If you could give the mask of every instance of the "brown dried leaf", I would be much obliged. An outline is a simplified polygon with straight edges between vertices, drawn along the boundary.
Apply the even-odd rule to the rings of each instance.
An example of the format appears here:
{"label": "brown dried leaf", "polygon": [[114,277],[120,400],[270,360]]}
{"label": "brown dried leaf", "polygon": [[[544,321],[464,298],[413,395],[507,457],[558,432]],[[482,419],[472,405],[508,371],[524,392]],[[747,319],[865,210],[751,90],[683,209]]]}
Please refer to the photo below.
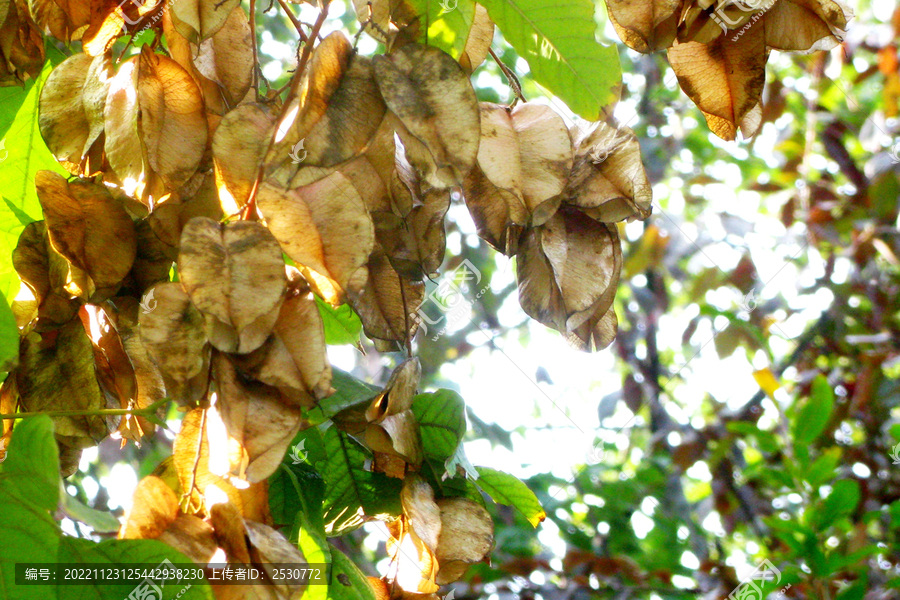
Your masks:
{"label": "brown dried leaf", "polygon": [[81,181],[67,182],[65,178],[50,171],[39,171],[35,178],[35,186],[45,217],[50,240],[54,248],[75,268],[84,272],[82,277],[75,273],[66,289],[86,301],[98,302],[110,297],[118,290],[122,280],[131,268],[136,254],[136,235],[131,219],[120,202],[114,198],[105,186]]}
{"label": "brown dried leaf", "polygon": [[463,51],[459,59],[461,65],[465,71],[471,74],[486,58],[493,40],[494,30],[494,23],[490,18],[486,9],[481,5],[476,3],[474,16]]}
{"label": "brown dried leaf", "polygon": [[576,145],[575,160],[564,194],[567,202],[578,207],[586,214],[599,221],[609,223],[635,218],[646,219],[651,212],[652,190],[641,160],[639,143],[631,129],[626,127],[614,127],[602,121],[589,126],[573,127],[573,139]]}
{"label": "brown dried leaf", "polygon": [[745,138],[753,136],[761,123],[761,109],[760,105],[765,79],[765,68],[768,52],[765,39],[766,27],[751,27],[735,42],[723,35],[707,45],[697,42],[677,43],[668,50],[669,61],[678,78],[681,87],[703,112],[711,131],[721,138],[727,140],[734,140],[739,127]]}
{"label": "brown dried leaf", "polygon": [[325,38],[318,46],[301,81],[296,99],[284,112],[284,118],[279,122],[274,142],[266,157],[267,177],[282,186],[291,189],[306,185],[326,175],[327,171],[310,167],[332,168],[352,158],[364,150],[381,123],[385,113],[385,106],[374,79],[371,59],[357,54],[343,32],[334,32]]}
{"label": "brown dried leaf", "polygon": [[[344,293],[358,293],[366,281],[367,273],[365,265],[374,245],[374,228],[363,201],[350,181],[338,171],[312,184],[293,190],[280,189],[265,183],[258,190],[257,205],[270,230],[288,256],[298,264],[315,273],[318,277],[309,276],[323,292],[323,297],[334,305],[340,304]],[[333,288],[329,293],[322,289],[323,284],[330,283]]]}
{"label": "brown dried leaf", "polygon": [[[79,317],[92,342],[97,378],[101,388],[108,401],[115,401],[122,409],[137,408],[138,386],[135,370],[125,348],[117,327],[117,316],[111,303],[107,302],[104,306],[86,305],[79,312]],[[155,426],[145,418],[126,414],[120,420],[117,432],[124,440],[129,439],[138,443],[143,435],[153,433]]]}
{"label": "brown dried leaf", "polygon": [[[239,514],[243,508],[242,501],[237,489],[221,475],[228,473],[230,453],[224,431],[214,431],[215,435],[210,434],[210,422],[213,409],[196,408],[189,412],[182,421],[181,428],[173,444],[173,461],[181,488],[190,499],[189,510],[182,508],[182,512],[207,514],[211,514],[211,509],[223,502],[232,504]],[[216,429],[222,426],[219,420]]]}
{"label": "brown dried leaf", "polygon": [[[90,340],[79,320],[74,320],[55,330],[40,334],[33,332],[21,339],[19,365],[15,372],[16,384],[20,405],[23,411],[41,412],[63,410],[96,410],[108,407],[96,379],[93,353]],[[115,426],[113,420],[106,420],[98,416],[74,416],[70,417],[53,417],[56,439],[74,452],[98,444]]]}
{"label": "brown dried leaf", "polygon": [[157,539],[167,544],[192,560],[197,564],[205,566],[210,562],[217,548],[215,536],[212,526],[205,521],[193,515],[180,514],[175,520]]}
{"label": "brown dried leaf", "polygon": [[267,104],[246,103],[239,106],[226,114],[216,130],[212,145],[214,161],[220,196],[230,195],[235,210],[243,208],[249,197],[267,149],[275,119]]}
{"label": "brown dried leaf", "polygon": [[269,336],[277,319],[286,287],[283,259],[277,241],[260,222],[238,221],[223,225],[206,217],[196,217],[187,223],[182,232],[178,264],[180,279],[193,304],[204,314],[207,338],[215,348],[227,352],[247,353],[259,348]]}
{"label": "brown dried leaf", "polygon": [[776,3],[765,14],[765,43],[768,48],[786,51],[810,52],[820,50],[830,50],[841,41],[852,11],[841,3],[833,0],[786,0]]}
{"label": "brown dried leaf", "polygon": [[[166,192],[175,190],[187,182],[196,171],[204,154],[208,135],[208,127],[200,89],[189,73],[171,58],[151,52],[150,46],[144,46],[140,56],[132,58],[122,64],[111,84],[105,107],[106,152],[112,169],[129,195],[134,194],[144,201],[148,195],[158,199]],[[172,148],[178,148],[178,152],[172,152]]]}
{"label": "brown dried leaf", "polygon": [[107,56],[91,57],[85,54],[77,54],[68,58],[53,70],[41,91],[39,125],[42,137],[53,154],[72,173],[78,175],[89,175],[82,168],[83,159],[103,132],[105,103],[112,74]]}
{"label": "brown dried leaf", "polygon": [[44,48],[43,37],[31,17],[26,0],[5,0],[0,6],[0,85],[20,85],[28,79],[36,78],[42,69],[44,61]]}
{"label": "brown dried leaf", "polygon": [[478,151],[478,165],[469,175],[464,184],[466,201],[481,236],[501,251],[514,253],[515,234],[519,227],[529,224],[540,225],[555,213],[573,161],[572,143],[564,120],[549,107],[532,103],[519,104],[511,113],[505,106],[488,103],[481,103],[481,141]]}
{"label": "brown dried leaf", "polygon": [[443,261],[446,245],[444,219],[450,205],[450,191],[446,189],[435,189],[421,183],[412,168],[399,155],[393,180],[392,192],[389,196],[386,189],[382,197],[390,203],[381,210],[370,210],[375,229],[376,239],[388,256],[394,269],[405,278],[415,281],[434,276]]}
{"label": "brown dried leaf", "polygon": [[437,575],[436,582],[441,585],[453,582],[462,575],[468,565],[482,561],[493,545],[493,523],[489,514],[483,507],[465,498],[443,498],[436,501],[440,511],[441,529],[435,554],[440,565],[440,570]]}
{"label": "brown dried leaf", "polygon": [[227,17],[222,27],[211,37],[200,43],[199,50],[193,62],[199,72],[220,86],[228,106],[235,107],[246,96],[252,81],[253,57],[250,26],[247,15],[238,4]]}
{"label": "brown dried leaf", "polygon": [[263,481],[276,470],[294,437],[304,422],[300,408],[287,403],[276,388],[249,379],[238,372],[229,357],[221,353],[215,353],[213,360],[213,371],[218,390],[218,398],[216,406],[229,437],[240,445],[242,451],[239,461],[231,460],[231,472],[240,478],[252,482]]}
{"label": "brown dried leaf", "polygon": [[172,20],[180,34],[194,44],[198,44],[216,34],[225,24],[235,7],[240,6],[240,0],[178,0],[170,3],[169,6]]}
{"label": "brown dried leaf", "polygon": [[77,0],[29,0],[29,10],[39,28],[56,38],[66,43],[80,38],[90,21],[90,3]]}
{"label": "brown dried leaf", "polygon": [[434,499],[434,491],[426,481],[416,474],[412,474],[406,477],[400,496],[403,511],[409,519],[412,529],[433,553],[437,547],[441,529],[441,511]]}
{"label": "brown dried leaf", "polygon": [[225,551],[227,561],[233,563],[250,564],[251,561],[246,536],[246,530],[243,518],[238,510],[229,502],[214,503],[210,508],[210,520],[215,531],[215,535],[221,548]]}
{"label": "brown dried leaf", "polygon": [[[250,555],[254,565],[260,567],[271,580],[276,580],[273,564],[304,564],[306,560],[301,552],[281,534],[267,525],[249,520],[245,520],[245,526],[249,543]],[[287,600],[301,598],[308,584],[292,584],[270,584],[264,593],[271,593],[275,598]]]}
{"label": "brown dried leaf", "polygon": [[82,39],[84,51],[91,56],[97,56],[109,51],[116,39],[126,32],[136,32],[142,29],[145,22],[155,18],[165,7],[165,0],[147,0],[143,2],[124,2],[120,0],[90,0],[90,24],[84,33]]}
{"label": "brown dried leaf", "polygon": [[55,329],[71,321],[77,313],[81,303],[64,290],[69,270],[69,264],[51,245],[44,221],[29,223],[20,235],[17,245],[12,254],[12,263],[23,283],[31,292],[33,299],[29,300],[18,298],[12,303],[12,308],[17,320],[17,325],[23,329],[32,328],[38,332]]}
{"label": "brown dried leaf", "polygon": [[563,206],[544,226],[528,230],[523,236],[517,260],[517,273],[520,303],[529,316],[567,335],[578,328],[593,315],[600,311],[601,316],[611,304],[621,267],[621,251],[617,229],[613,226],[595,221],[574,208]]}
{"label": "brown dried leaf", "polygon": [[163,480],[156,476],[150,475],[142,479],[138,484],[133,494],[133,503],[118,534],[118,539],[153,539],[157,538],[176,521],[178,509],[178,499],[173,491]]}
{"label": "brown dried leaf", "polygon": [[413,396],[417,393],[421,372],[421,366],[417,357],[413,357],[404,361],[396,367],[381,393],[372,401],[366,410],[366,419],[370,422],[379,422],[387,416],[395,415],[407,410],[411,409]]}
{"label": "brown dried leaf", "polygon": [[402,140],[411,163],[434,188],[458,185],[475,164],[480,134],[478,104],[469,77],[460,65],[445,53],[435,48],[418,44],[407,44],[389,55],[377,56],[373,59],[376,82],[389,109],[403,125],[396,130]]}
{"label": "brown dried leaf", "polygon": [[322,399],[335,391],[331,386],[332,371],[326,355],[324,324],[311,293],[292,295],[283,303],[272,334],[263,346],[249,355],[234,357],[240,369],[248,375],[261,382],[279,389],[283,395],[297,405],[307,408],[314,406],[316,399]]}
{"label": "brown dried leaf", "polygon": [[140,312],[140,338],[152,360],[158,366],[166,384],[166,393],[180,404],[190,405],[206,394],[209,359],[209,349],[204,331],[204,316],[192,305],[189,298],[178,283],[162,283],[151,288],[143,298],[150,298],[153,302]]}
{"label": "brown dried leaf", "polygon": [[606,0],[610,20],[621,40],[631,48],[639,52],[648,53],[667,48],[673,44],[682,10],[683,0]]}
{"label": "brown dried leaf", "polygon": [[394,583],[402,590],[419,594],[432,594],[440,588],[435,582],[438,573],[439,563],[431,549],[417,534],[410,525],[409,518],[403,514],[398,520],[388,524],[388,529],[391,535],[386,544],[388,554],[396,565]]}
{"label": "brown dried leaf", "polygon": [[415,335],[418,325],[414,312],[421,304],[424,298],[424,285],[419,282],[412,282],[400,276],[391,265],[383,250],[378,248],[371,255],[367,266],[369,277],[364,289],[359,293],[350,297],[350,303],[361,319],[366,335],[375,340],[403,342]]}

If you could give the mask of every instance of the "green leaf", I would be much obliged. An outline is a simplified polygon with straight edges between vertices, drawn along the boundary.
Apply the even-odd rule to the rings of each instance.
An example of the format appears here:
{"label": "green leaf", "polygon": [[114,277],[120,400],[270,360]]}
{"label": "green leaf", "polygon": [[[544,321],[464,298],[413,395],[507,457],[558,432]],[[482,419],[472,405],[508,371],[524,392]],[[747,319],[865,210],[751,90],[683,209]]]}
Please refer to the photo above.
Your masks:
{"label": "green leaf", "polygon": [[[271,514],[276,526],[292,526],[296,521],[297,514],[301,512],[306,516],[309,525],[314,526],[324,534],[323,512],[322,501],[325,491],[324,481],[320,474],[306,464],[293,465],[286,462],[269,478],[269,502]],[[289,540],[296,542],[296,535]]]}
{"label": "green leaf", "polygon": [[358,344],[362,327],[360,319],[348,304],[344,304],[339,307],[335,308],[317,296],[314,296],[320,314],[323,321],[326,344],[333,345]]}
{"label": "green leaf", "polygon": [[4,481],[11,480],[17,491],[38,507],[50,511],[55,511],[59,500],[59,471],[58,450],[54,435],[54,428],[51,419],[44,414],[21,420],[14,430],[9,446],[7,459],[1,464],[0,478]]}
{"label": "green leaf", "polygon": [[461,441],[466,430],[465,403],[461,396],[452,390],[442,389],[435,392],[419,394],[413,398],[412,407],[413,412],[419,424],[423,449],[426,456],[442,460],[446,460],[454,454]]}
{"label": "green leaf", "polygon": [[[163,543],[153,540],[113,540],[97,544],[91,541],[64,536],[51,514],[56,511],[59,499],[60,483],[57,445],[53,433],[53,424],[49,417],[42,415],[23,420],[14,430],[7,459],[0,470],[0,529],[3,533],[3,542],[0,546],[0,589],[3,597],[12,600],[32,600],[39,598],[122,600],[135,588],[135,584],[121,585],[101,584],[54,587],[15,586],[15,563],[83,563],[87,564],[132,563],[151,563],[155,565],[167,559],[174,563],[189,563],[190,559]],[[195,583],[179,596],[180,600],[212,600],[208,583]],[[170,600],[179,594],[183,586],[164,589],[163,600]]]}
{"label": "green leaf", "polygon": [[24,420],[14,429],[7,456],[0,472],[0,529],[3,533],[3,540],[0,546],[0,589],[9,600],[35,598],[34,591],[41,592],[50,588],[15,587],[15,562],[55,562],[61,533],[50,513],[56,509],[58,497],[58,454],[51,419],[43,415]]}
{"label": "green leaf", "polygon": [[383,474],[371,472],[365,469],[366,462],[371,456],[359,443],[329,423],[322,433],[327,459],[316,464],[316,468],[324,477],[326,484],[324,507],[324,519],[326,532],[331,536],[341,535],[362,525],[364,516],[380,518],[399,516],[401,510],[399,497],[402,483]]}
{"label": "green leaf", "polygon": [[836,474],[836,470],[842,454],[841,449],[837,447],[827,449],[808,469],[803,471],[802,476],[812,487],[816,488],[833,478]]}
{"label": "green leaf", "polygon": [[34,176],[38,170],[46,169],[69,175],[59,165],[41,138],[38,125],[38,105],[40,92],[52,68],[51,63],[47,62],[38,78],[30,81],[23,88],[13,87],[0,87],[0,141],[4,147],[0,151],[0,209],[0,293],[10,299],[18,293],[19,279],[12,266],[10,256],[26,223],[42,219],[42,213],[34,186]]}
{"label": "green leaf", "polygon": [[860,500],[860,489],[857,481],[850,479],[843,479],[835,483],[830,494],[822,503],[813,516],[813,524],[818,529],[826,528],[842,517],[851,514],[855,509]]}
{"label": "green leaf", "polygon": [[16,365],[18,357],[19,339],[19,333],[16,324],[15,318],[3,292],[0,289],[0,372],[10,372]]}
{"label": "green leaf", "polygon": [[318,406],[307,413],[307,420],[314,425],[322,423],[344,409],[375,397],[382,390],[378,387],[368,384],[337,368],[333,368],[332,385],[335,389],[335,393],[321,401]]}
{"label": "green leaf", "polygon": [[[308,563],[319,564],[330,564],[333,560],[330,545],[327,541],[324,530],[320,531],[317,527],[311,524],[304,512],[298,512],[293,529],[298,540],[298,547]],[[307,588],[303,595],[306,600],[326,600],[329,596],[329,584],[323,585],[312,585]]]}
{"label": "green leaf", "polygon": [[476,467],[479,476],[475,483],[482,490],[490,496],[495,502],[515,508],[535,527],[546,518],[546,514],[534,493],[522,482],[514,476],[486,467]]}
{"label": "green leaf", "polygon": [[810,444],[822,434],[831,416],[834,404],[834,395],[831,387],[824,376],[820,375],[813,380],[810,397],[797,414],[793,426],[793,435],[795,444],[802,446]]}
{"label": "green leaf", "polygon": [[96,510],[83,504],[77,499],[69,495],[65,489],[62,479],[60,478],[59,486],[60,508],[65,515],[71,519],[77,521],[84,523],[92,528],[95,532],[102,533],[115,533],[119,531],[121,525],[116,517],[108,512]]}
{"label": "green leaf", "polygon": [[[90,541],[64,536],[60,540],[58,558],[53,562],[103,566],[140,563],[151,568],[167,560],[173,563],[190,564],[191,560],[165,543],[155,540],[109,540],[98,544]],[[61,599],[73,599],[124,600],[137,587],[135,583],[112,584],[111,583],[58,587]],[[172,580],[161,586],[163,600],[212,600],[212,593],[207,581],[179,582]]]}
{"label": "green leaf", "polygon": [[568,0],[562,4],[543,0],[482,0],[481,4],[487,9],[491,18],[520,56],[528,62],[534,80],[564,101],[572,111],[591,121],[599,120],[603,109],[617,100],[621,74],[617,49],[613,46],[603,46],[595,39],[596,23],[594,19],[595,3],[591,0]]}
{"label": "green leaf", "polygon": [[[332,565],[331,583],[328,588],[328,594],[329,600],[375,600],[374,591],[365,576],[349,558],[338,549],[333,546],[331,547]],[[308,586],[312,588],[317,586]]]}
{"label": "green leaf", "polygon": [[58,163],[44,143],[39,131],[38,118],[40,92],[52,69],[51,63],[46,63],[40,75],[33,83],[25,88],[25,97],[20,101],[16,95],[4,95],[0,100],[0,113],[5,113],[12,108],[15,115],[4,137],[6,150],[9,154],[0,164],[0,189],[4,198],[10,202],[13,207],[33,220],[39,220],[42,214],[34,185],[35,174],[40,170],[51,170],[65,175],[69,175]]}
{"label": "green leaf", "polygon": [[[420,18],[420,25],[422,34],[419,41],[428,45],[437,47],[458,60],[464,50],[475,15],[475,0],[410,0],[411,5]],[[455,8],[444,10],[444,5]]]}

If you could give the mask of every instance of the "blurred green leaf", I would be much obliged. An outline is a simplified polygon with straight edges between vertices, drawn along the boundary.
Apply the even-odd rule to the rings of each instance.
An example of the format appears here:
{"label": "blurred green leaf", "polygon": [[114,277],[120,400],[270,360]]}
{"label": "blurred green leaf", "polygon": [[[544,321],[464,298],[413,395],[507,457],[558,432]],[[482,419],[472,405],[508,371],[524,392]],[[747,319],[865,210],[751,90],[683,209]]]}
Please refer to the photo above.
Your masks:
{"label": "blurred green leaf", "polygon": [[19,333],[14,316],[4,294],[0,290],[0,372],[6,372],[10,371],[15,367],[18,360],[19,340]]}
{"label": "blurred green leaf", "polygon": [[[455,59],[459,59],[465,47],[474,18],[475,10],[475,0],[409,0],[415,12],[419,15],[421,31],[420,42],[439,48],[449,54]],[[449,10],[444,9],[445,4]]]}
{"label": "blurred green leaf", "polygon": [[851,479],[842,479],[835,483],[830,494],[817,508],[813,515],[813,523],[815,527],[822,529],[830,526],[838,519],[853,513],[860,499],[859,483]]}
{"label": "blurred green leaf", "polygon": [[482,4],[505,38],[528,63],[534,79],[565,102],[573,112],[590,121],[600,120],[602,109],[617,101],[621,75],[621,69],[616,46],[602,46],[596,39],[595,3],[591,0],[570,0],[564,3],[556,3],[543,0],[482,0]]}
{"label": "blurred green leaf", "polygon": [[793,422],[793,436],[795,444],[802,446],[809,444],[821,435],[831,416],[834,404],[834,397],[833,390],[824,376],[818,375],[813,381],[810,396],[797,413]]}

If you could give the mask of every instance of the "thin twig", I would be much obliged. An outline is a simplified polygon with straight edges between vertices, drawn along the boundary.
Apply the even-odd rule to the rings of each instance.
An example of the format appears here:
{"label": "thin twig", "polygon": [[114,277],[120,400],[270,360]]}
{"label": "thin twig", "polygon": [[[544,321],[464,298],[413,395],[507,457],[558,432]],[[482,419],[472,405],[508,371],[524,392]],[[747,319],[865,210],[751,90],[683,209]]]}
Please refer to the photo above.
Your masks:
{"label": "thin twig", "polygon": [[161,404],[169,400],[164,398],[164,400],[143,408],[121,409],[68,410],[22,412],[6,414],[0,414],[0,420],[8,420],[21,419],[43,415],[51,417],[101,416],[121,416],[125,415],[142,416],[153,414]]}
{"label": "thin twig", "polygon": [[300,38],[303,43],[308,42],[308,37],[302,30],[303,25],[290,9],[285,0],[278,0],[279,4],[297,31]]}
{"label": "thin twig", "polygon": [[[266,151],[263,156],[267,156],[275,142],[275,137],[278,133],[282,121],[291,104],[291,99],[312,53],[314,42],[317,38],[320,30],[327,18],[330,0],[320,0],[320,12],[305,44],[292,80],[291,90],[283,105],[280,115],[276,121],[280,125],[272,132]],[[256,196],[264,174],[265,161],[259,167],[248,201],[241,216],[241,220],[248,220],[256,213]]]}
{"label": "thin twig", "polygon": [[249,0],[249,11],[250,15],[249,22],[251,32],[253,69],[252,80],[252,85],[256,92],[257,99],[259,99],[259,79],[257,71],[259,63],[258,62],[258,55],[255,18],[256,10],[256,0]]}
{"label": "thin twig", "polygon": [[517,100],[521,100],[523,103],[527,101],[522,92],[521,84],[514,72],[506,66],[492,48],[489,48],[490,55],[495,61],[508,80],[509,85],[515,95],[515,99],[511,106],[514,106]]}

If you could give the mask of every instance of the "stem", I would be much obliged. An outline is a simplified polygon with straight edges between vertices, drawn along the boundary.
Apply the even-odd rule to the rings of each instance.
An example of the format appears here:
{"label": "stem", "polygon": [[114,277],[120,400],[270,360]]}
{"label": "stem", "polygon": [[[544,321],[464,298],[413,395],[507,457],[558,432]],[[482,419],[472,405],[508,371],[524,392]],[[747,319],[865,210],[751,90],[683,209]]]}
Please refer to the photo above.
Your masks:
{"label": "stem", "polygon": [[259,77],[257,72],[259,68],[257,43],[255,18],[256,6],[256,0],[249,0],[249,11],[250,15],[249,22],[251,32],[252,52],[253,66],[252,85],[256,91],[257,100],[259,100]]}
{"label": "stem", "polygon": [[151,415],[163,404],[170,400],[166,398],[144,408],[120,409],[69,410],[21,412],[8,414],[0,414],[0,420],[7,420],[22,419],[42,415],[53,417],[97,416],[120,416],[124,415],[143,416]]}
{"label": "stem", "polygon": [[284,0],[278,0],[279,4],[297,31],[300,37],[301,41],[306,42],[308,41],[308,37],[302,30],[302,24],[292,12],[287,4]]}
{"label": "stem", "polygon": [[521,100],[523,103],[527,101],[522,92],[521,84],[517,77],[511,69],[505,65],[492,48],[489,48],[490,55],[495,61],[508,80],[509,86],[513,90],[516,99],[513,103],[513,106],[517,100]]}

